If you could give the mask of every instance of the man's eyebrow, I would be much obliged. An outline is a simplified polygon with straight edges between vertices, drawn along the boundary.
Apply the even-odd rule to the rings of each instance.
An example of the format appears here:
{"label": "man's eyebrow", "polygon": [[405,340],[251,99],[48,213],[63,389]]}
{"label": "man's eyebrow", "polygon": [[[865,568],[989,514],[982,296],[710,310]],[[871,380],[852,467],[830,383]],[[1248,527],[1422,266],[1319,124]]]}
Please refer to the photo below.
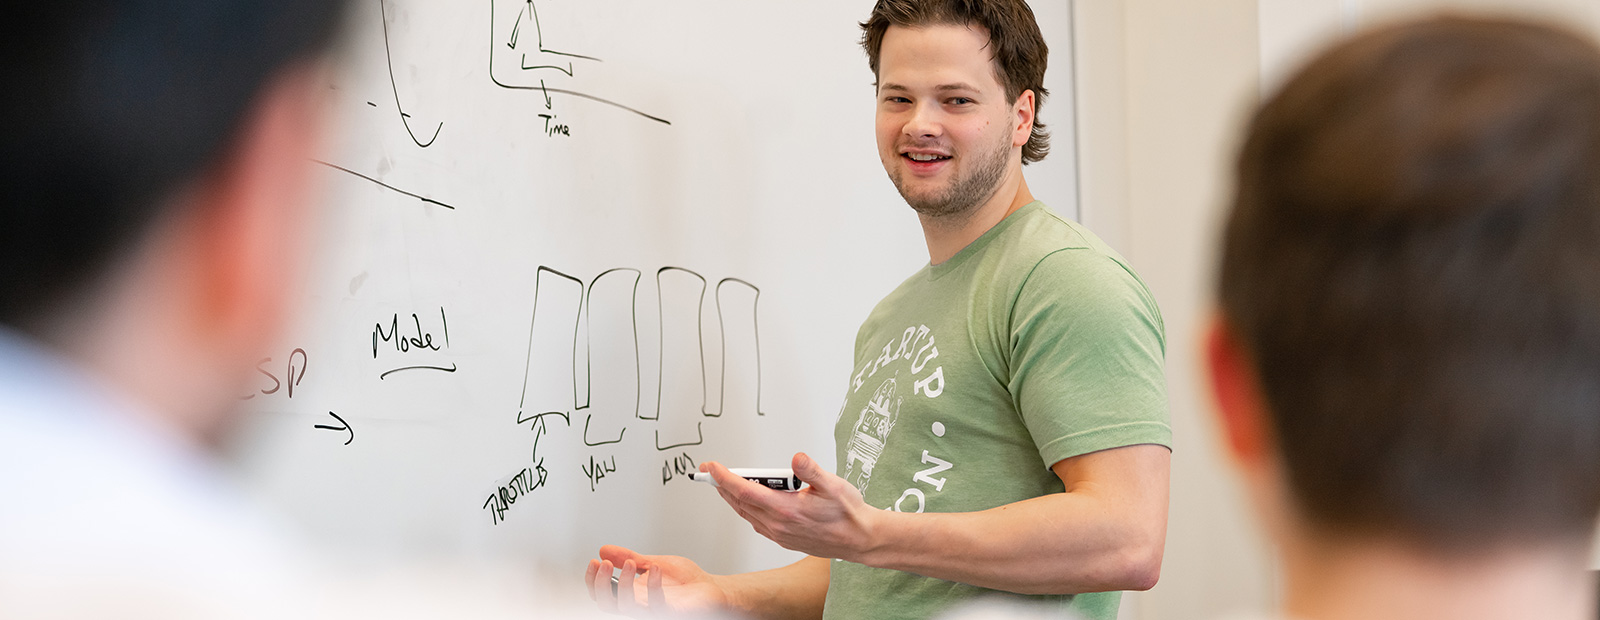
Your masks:
{"label": "man's eyebrow", "polygon": [[[977,92],[978,89],[965,83],[959,83],[942,84],[935,87],[936,91],[944,92],[949,91],[962,91]],[[908,92],[911,90],[909,87],[895,83],[884,83],[879,86],[879,91],[889,91]]]}

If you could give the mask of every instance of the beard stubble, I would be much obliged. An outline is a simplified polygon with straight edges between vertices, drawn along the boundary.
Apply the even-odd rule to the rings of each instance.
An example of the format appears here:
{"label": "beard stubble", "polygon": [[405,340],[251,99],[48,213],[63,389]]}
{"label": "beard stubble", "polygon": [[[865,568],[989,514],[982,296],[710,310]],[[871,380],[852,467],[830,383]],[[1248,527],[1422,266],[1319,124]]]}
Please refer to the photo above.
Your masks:
{"label": "beard stubble", "polygon": [[897,190],[910,206],[921,216],[943,220],[953,221],[965,218],[998,191],[1000,181],[1004,176],[1012,146],[1005,135],[995,149],[979,155],[972,170],[964,176],[954,179],[948,188],[932,196],[915,196],[908,193],[899,168],[895,168],[889,175]]}

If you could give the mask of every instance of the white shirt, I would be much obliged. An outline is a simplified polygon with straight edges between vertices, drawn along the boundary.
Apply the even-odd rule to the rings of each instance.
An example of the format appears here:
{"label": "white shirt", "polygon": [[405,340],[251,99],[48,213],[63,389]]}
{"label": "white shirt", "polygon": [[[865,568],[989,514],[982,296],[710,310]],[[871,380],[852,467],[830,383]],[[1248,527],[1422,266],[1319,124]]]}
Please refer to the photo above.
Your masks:
{"label": "white shirt", "polygon": [[488,571],[430,563],[336,566],[264,516],[269,514],[247,498],[213,454],[154,424],[132,404],[92,380],[69,361],[0,326],[0,618],[206,618],[478,618],[602,618],[571,577],[560,581],[514,569]]}
{"label": "white shirt", "polygon": [[219,609],[231,610],[226,616],[268,617],[286,612],[284,592],[302,591],[297,548],[223,474],[214,457],[184,439],[144,422],[134,405],[94,382],[64,359],[12,331],[0,327],[0,616],[28,615],[28,611],[86,617],[98,609],[125,609],[132,598],[142,607],[183,616],[215,615]]}

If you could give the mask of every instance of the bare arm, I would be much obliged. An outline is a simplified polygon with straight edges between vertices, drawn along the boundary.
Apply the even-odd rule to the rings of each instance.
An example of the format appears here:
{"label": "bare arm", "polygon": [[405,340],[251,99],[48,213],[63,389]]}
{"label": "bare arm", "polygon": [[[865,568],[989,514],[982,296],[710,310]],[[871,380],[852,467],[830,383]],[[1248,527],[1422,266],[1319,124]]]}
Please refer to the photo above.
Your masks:
{"label": "bare arm", "polygon": [[[972,513],[916,514],[882,511],[876,515],[874,545],[861,553],[862,563],[996,589],[1029,594],[1045,594],[1150,589],[1158,579],[1166,528],[1169,451],[1161,446],[1141,445],[1098,452],[1063,460],[1051,468],[1066,483],[1066,491]],[[940,541],[937,546],[918,542],[930,540]]]}
{"label": "bare arm", "polygon": [[830,576],[830,559],[808,556],[797,562],[778,569],[733,575],[725,577],[732,602],[729,607],[748,617],[775,620],[821,619]]}
{"label": "bare arm", "polygon": [[1138,445],[1102,451],[1066,459],[1051,468],[1065,483],[1066,491],[972,513],[908,514],[867,507],[849,483],[828,472],[804,455],[795,457],[795,471],[813,487],[796,494],[773,491],[733,476],[718,464],[708,464],[725,499],[762,534],[786,547],[823,557],[831,557],[995,589],[1028,594],[1057,594],[1149,588],[1157,581],[1165,537],[1170,451],[1158,445]]}

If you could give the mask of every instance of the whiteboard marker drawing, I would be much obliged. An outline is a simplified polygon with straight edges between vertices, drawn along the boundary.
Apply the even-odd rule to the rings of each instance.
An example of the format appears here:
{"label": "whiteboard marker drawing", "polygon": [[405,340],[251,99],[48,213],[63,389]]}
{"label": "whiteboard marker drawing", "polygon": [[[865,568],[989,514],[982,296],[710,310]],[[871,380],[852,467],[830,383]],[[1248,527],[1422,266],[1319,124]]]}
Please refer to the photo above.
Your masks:
{"label": "whiteboard marker drawing", "polygon": [[584,445],[591,447],[621,442],[627,429],[625,423],[639,418],[642,400],[640,347],[639,343],[637,305],[642,272],[632,268],[611,268],[590,279],[582,302],[584,306],[577,336],[584,345],[575,349],[573,359],[575,411],[587,411],[584,432]]}
{"label": "whiteboard marker drawing", "polygon": [[[391,313],[388,319],[389,326],[386,332],[383,321],[375,322],[372,334],[373,360],[379,359],[380,344],[387,344],[381,350],[399,355],[434,352],[449,348],[448,322],[444,307],[439,307],[439,328],[425,330],[419,314],[412,312],[409,326],[400,320],[400,313]],[[379,375],[380,380],[386,379],[392,374],[404,371],[429,370],[451,373],[457,372],[458,366],[453,362],[446,366],[439,364],[416,364],[402,365],[382,371]],[[435,333],[442,333],[443,339],[435,342]],[[430,329],[435,325],[430,322]],[[414,329],[405,331],[409,327]]]}
{"label": "whiteboard marker drawing", "polygon": [[[554,50],[545,46],[542,25],[539,21],[536,4],[531,0],[524,0],[510,28],[496,24],[496,18],[502,11],[502,2],[490,0],[489,78],[498,87],[514,90],[540,91],[545,109],[553,109],[550,93],[565,94],[607,105],[664,125],[671,125],[670,121],[615,101],[572,89],[552,87],[546,84],[545,79],[568,80],[578,75],[577,67],[571,59],[590,62],[602,62],[601,58]],[[503,70],[496,70],[501,64],[496,59],[502,45],[511,50],[514,62],[508,59]],[[533,32],[532,38],[524,31],[525,27]],[[505,15],[511,14],[507,8]]]}
{"label": "whiteboard marker drawing", "polygon": [[[648,286],[643,270],[627,267],[608,268],[588,279],[540,264],[535,271],[521,391],[516,411],[518,424],[533,422],[533,467],[528,475],[500,484],[483,507],[498,525],[517,497],[543,487],[549,474],[544,457],[547,442],[581,441],[583,448],[604,448],[603,452],[589,451],[577,461],[591,493],[605,480],[635,475],[613,451],[629,447],[629,426],[646,424],[656,452],[666,452],[706,443],[708,429],[725,411],[762,416],[761,344],[758,312],[759,286],[731,276],[715,282],[690,269],[668,266],[655,271],[657,351],[648,353],[641,349],[641,317],[650,328],[648,309],[641,315],[641,285]],[[429,338],[429,334],[447,335],[448,327],[442,307],[437,327],[416,315],[409,322],[392,312],[373,327],[373,356],[435,355],[449,348],[449,339]],[[663,483],[695,469],[694,460],[685,453],[663,464]],[[566,480],[565,465],[556,478]],[[644,399],[654,391],[654,403]]]}
{"label": "whiteboard marker drawing", "polygon": [[402,189],[379,180],[375,178],[326,161],[318,160],[312,160],[313,162],[364,180],[396,193],[420,200],[424,203],[436,205],[451,210],[456,210],[456,206]]}
{"label": "whiteboard marker drawing", "polygon": [[[704,309],[709,280],[697,272],[680,267],[666,266],[656,272],[658,322],[657,405],[654,419],[661,421],[656,430],[656,443],[660,451],[701,444],[704,436],[698,419],[713,417],[708,410],[709,378],[705,350]],[[695,432],[691,435],[688,431],[692,426]]]}
{"label": "whiteboard marker drawing", "polygon": [[388,13],[384,0],[379,0],[380,14],[383,27],[385,54],[390,82],[396,105],[403,124],[412,141],[420,148],[427,148],[435,142],[442,128],[442,121],[437,124],[431,136],[425,141],[418,137],[408,122],[412,116],[406,112],[401,102],[395,77],[393,58],[388,29],[389,24]]}
{"label": "whiteboard marker drawing", "polygon": [[332,411],[328,411],[329,415],[339,422],[339,425],[320,424],[314,425],[315,429],[323,430],[342,431],[347,432],[347,438],[343,445],[349,445],[353,442],[354,434],[353,428],[349,424],[349,423]]}

